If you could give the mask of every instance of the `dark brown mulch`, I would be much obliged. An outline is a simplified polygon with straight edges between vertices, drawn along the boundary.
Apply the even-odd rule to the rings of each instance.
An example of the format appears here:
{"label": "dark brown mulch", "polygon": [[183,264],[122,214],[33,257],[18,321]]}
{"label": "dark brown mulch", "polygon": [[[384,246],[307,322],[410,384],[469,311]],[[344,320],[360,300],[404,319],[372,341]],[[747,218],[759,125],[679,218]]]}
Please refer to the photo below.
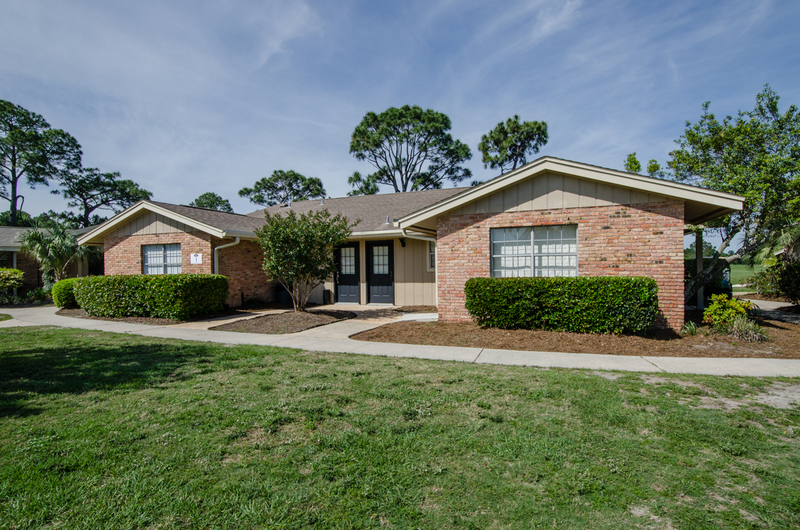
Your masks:
{"label": "dark brown mulch", "polygon": [[267,334],[280,334],[293,333],[347,319],[353,318],[357,315],[353,312],[330,310],[314,310],[306,312],[289,311],[285,313],[269,315],[225,324],[211,328],[212,330]]}
{"label": "dark brown mulch", "polygon": [[788,306],[783,306],[778,308],[777,311],[789,312],[794,313],[800,314],[800,305],[792,305]]}
{"label": "dark brown mulch", "polygon": [[414,306],[404,306],[393,309],[395,311],[403,313],[437,313],[439,309],[435,306],[418,305]]}
{"label": "dark brown mulch", "polygon": [[70,309],[62,308],[56,312],[57,315],[69,317],[118,322],[149,325],[159,326],[172,325],[182,323],[181,321],[161,318],[139,317],[124,317],[118,318],[96,317],[89,315],[82,309]]}
{"label": "dark brown mulch", "polygon": [[707,326],[701,326],[697,335],[679,335],[673,332],[657,332],[647,336],[609,335],[584,334],[535,330],[516,330],[482,329],[474,323],[447,323],[397,322],[360,333],[351,337],[356,340],[409,344],[450,346],[535,351],[642,356],[757,358],[800,359],[800,325],[758,319],[771,339],[765,343],[744,343],[730,337],[711,333]]}

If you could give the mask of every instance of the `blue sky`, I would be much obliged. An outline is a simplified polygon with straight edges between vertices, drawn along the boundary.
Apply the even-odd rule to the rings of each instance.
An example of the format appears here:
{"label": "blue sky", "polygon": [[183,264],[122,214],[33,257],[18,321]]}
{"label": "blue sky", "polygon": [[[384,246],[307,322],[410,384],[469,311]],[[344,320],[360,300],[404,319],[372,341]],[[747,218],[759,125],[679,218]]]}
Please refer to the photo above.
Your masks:
{"label": "blue sky", "polygon": [[[83,146],[84,166],[119,172],[154,193],[154,200],[186,204],[203,192],[213,191],[230,200],[236,212],[247,213],[258,208],[238,196],[236,191],[279,168],[321,178],[330,196],[341,196],[350,191],[345,179],[354,171],[369,172],[371,167],[349,155],[349,137],[366,112],[410,103],[443,112],[452,119],[452,135],[468,144],[474,153],[469,166],[477,180],[495,176],[480,164],[479,137],[510,116],[547,121],[551,140],[539,153],[620,169],[627,154],[635,150],[643,163],[654,157],[664,165],[687,120],[697,121],[705,100],[718,115],[753,108],[756,95],[767,82],[782,96],[782,108],[800,103],[800,1],[686,1],[652,2],[609,0],[472,2],[465,0],[381,2],[203,1],[171,2],[51,1],[4,2],[0,26],[0,97],[43,115],[53,126],[70,132]],[[25,211],[65,210],[65,202],[42,188],[26,191]]]}

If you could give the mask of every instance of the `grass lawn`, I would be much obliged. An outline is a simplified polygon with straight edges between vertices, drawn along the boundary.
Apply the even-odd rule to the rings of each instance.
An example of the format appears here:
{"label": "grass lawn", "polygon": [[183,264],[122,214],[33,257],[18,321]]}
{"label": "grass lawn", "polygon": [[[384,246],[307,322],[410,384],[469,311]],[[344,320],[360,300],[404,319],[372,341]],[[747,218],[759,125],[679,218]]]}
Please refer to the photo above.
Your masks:
{"label": "grass lawn", "polygon": [[0,321],[3,321],[12,319],[12,317],[10,315],[6,314],[0,314]]}
{"label": "grass lawn", "polygon": [[761,265],[754,265],[752,268],[741,264],[730,265],[731,271],[731,285],[745,284],[747,279],[754,274],[763,270],[765,268]]}
{"label": "grass lawn", "polygon": [[0,528],[670,528],[797,528],[800,523],[800,408],[774,408],[751,399],[776,384],[798,384],[794,381],[747,378],[622,374],[614,381],[590,372],[315,353],[284,349],[170,341],[128,335],[50,328],[8,328],[0,333]]}

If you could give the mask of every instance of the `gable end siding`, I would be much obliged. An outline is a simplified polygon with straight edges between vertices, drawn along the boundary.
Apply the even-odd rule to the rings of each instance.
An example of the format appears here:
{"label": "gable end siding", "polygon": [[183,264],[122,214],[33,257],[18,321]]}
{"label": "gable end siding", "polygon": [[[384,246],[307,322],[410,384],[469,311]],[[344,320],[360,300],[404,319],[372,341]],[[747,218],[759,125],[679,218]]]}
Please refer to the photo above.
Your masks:
{"label": "gable end siding", "polygon": [[452,211],[448,215],[460,215],[561,209],[568,208],[639,204],[669,201],[660,195],[555,173],[543,173],[476,200]]}
{"label": "gable end siding", "polygon": [[464,284],[471,277],[491,277],[490,232],[491,228],[578,224],[578,276],[647,276],[655,279],[659,287],[659,303],[662,314],[657,326],[678,329],[683,325],[684,314],[683,291],[683,240],[684,210],[682,202],[649,203],[494,213],[481,213],[440,217],[438,223],[437,263],[438,267],[438,307],[440,321],[462,321],[471,319],[465,308]]}

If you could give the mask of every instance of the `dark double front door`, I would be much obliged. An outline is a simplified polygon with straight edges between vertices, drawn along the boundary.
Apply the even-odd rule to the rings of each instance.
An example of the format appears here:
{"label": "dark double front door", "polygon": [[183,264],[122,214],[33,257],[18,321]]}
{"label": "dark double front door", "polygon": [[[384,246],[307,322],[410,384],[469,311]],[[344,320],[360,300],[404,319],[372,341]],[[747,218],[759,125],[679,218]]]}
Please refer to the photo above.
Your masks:
{"label": "dark double front door", "polygon": [[373,242],[366,242],[367,281],[368,289],[368,303],[379,303],[394,304],[393,274],[393,267],[394,263],[393,256],[393,241],[377,241]]}
{"label": "dark double front door", "polygon": [[[379,303],[394,304],[394,297],[393,279],[394,274],[393,241],[366,242],[366,259],[367,303]],[[360,296],[360,276],[359,245],[357,242],[344,245],[336,251],[337,268],[336,287],[336,303],[361,303]]]}

